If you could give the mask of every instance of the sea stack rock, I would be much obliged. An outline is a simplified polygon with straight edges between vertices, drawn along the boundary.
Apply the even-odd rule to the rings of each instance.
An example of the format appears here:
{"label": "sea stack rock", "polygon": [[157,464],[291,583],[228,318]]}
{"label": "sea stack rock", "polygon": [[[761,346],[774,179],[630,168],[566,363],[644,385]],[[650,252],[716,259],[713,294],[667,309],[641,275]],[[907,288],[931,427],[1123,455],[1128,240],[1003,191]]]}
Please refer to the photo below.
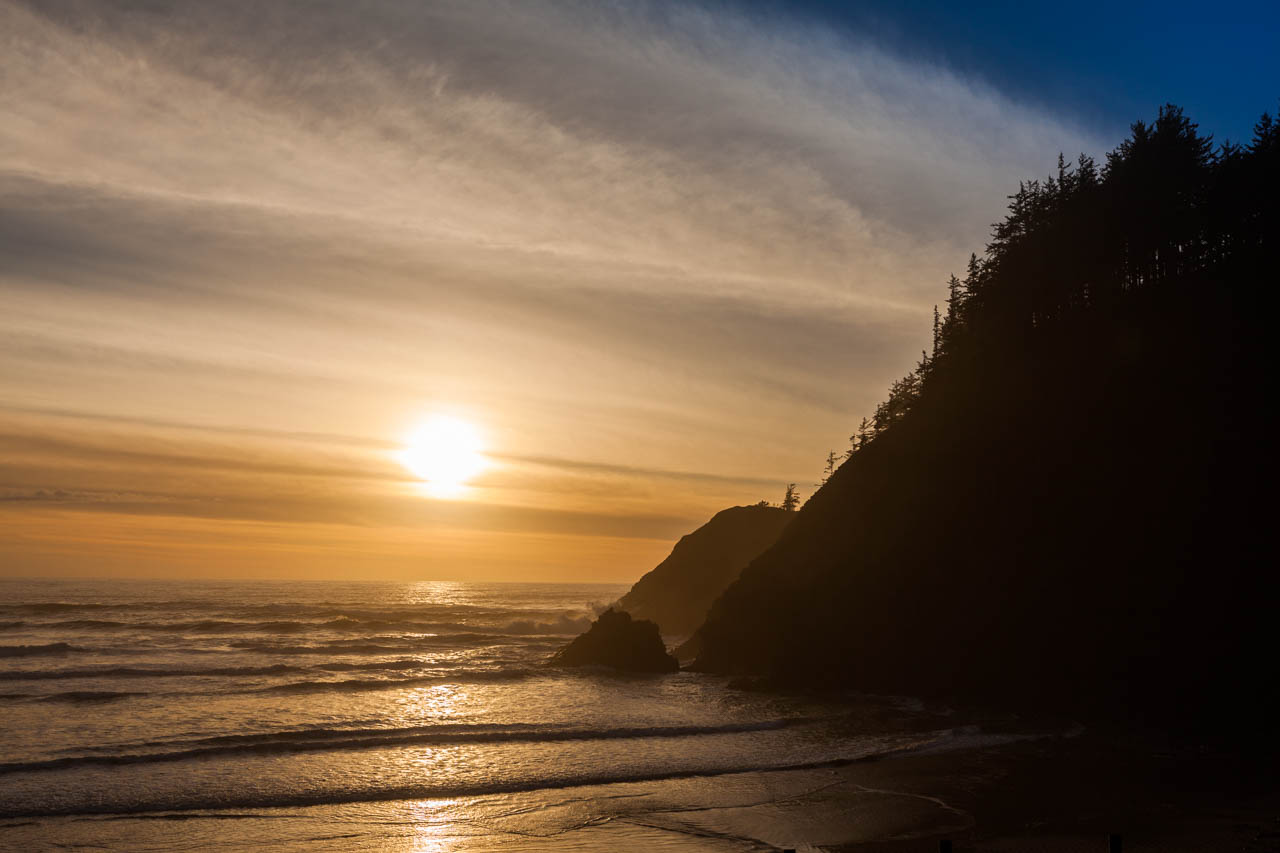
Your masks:
{"label": "sea stack rock", "polygon": [[640,672],[673,672],[680,668],[676,658],[667,653],[656,623],[646,620],[633,620],[629,614],[620,610],[608,609],[594,622],[588,631],[579,636],[553,656],[549,662],[553,665],[567,666],[604,665],[623,671]]}

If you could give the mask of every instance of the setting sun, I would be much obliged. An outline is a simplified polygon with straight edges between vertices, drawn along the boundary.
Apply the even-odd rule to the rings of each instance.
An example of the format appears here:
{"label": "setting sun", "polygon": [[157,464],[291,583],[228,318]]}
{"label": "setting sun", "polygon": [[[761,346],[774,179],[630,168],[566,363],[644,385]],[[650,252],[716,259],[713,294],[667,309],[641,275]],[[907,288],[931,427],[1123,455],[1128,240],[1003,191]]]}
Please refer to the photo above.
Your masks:
{"label": "setting sun", "polygon": [[476,427],[467,421],[451,416],[434,416],[415,429],[409,436],[405,448],[396,456],[401,464],[414,475],[422,479],[429,494],[439,497],[456,496],[466,486],[468,481],[486,467],[481,436]]}

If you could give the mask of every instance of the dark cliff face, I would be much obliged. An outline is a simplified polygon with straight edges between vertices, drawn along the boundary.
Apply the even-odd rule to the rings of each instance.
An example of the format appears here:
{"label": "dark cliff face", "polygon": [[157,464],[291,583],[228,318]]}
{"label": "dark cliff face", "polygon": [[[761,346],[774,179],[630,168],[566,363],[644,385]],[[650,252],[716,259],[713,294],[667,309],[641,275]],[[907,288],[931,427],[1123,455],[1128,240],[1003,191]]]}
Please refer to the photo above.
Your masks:
{"label": "dark cliff face", "polygon": [[667,637],[686,637],[702,623],[713,601],[735,580],[746,565],[772,545],[795,514],[767,506],[740,506],[721,511],[704,525],[681,539],[664,561],[641,578],[616,605],[636,617],[655,621]]}
{"label": "dark cliff face", "polygon": [[700,670],[763,674],[777,681],[1030,706],[1120,722],[1260,726],[1277,708],[1277,586],[1269,493],[1275,472],[1268,394],[1274,272],[1280,133],[1247,155],[1202,156],[1192,127],[1139,134],[1090,185],[1023,192],[991,255],[958,290],[968,313],[941,324],[942,350],[920,370],[905,411],[839,469],[799,513],[779,542],[749,565],[713,606],[698,634]]}
{"label": "dark cliff face", "polygon": [[[1176,372],[1157,382],[1144,345],[1130,351],[1132,326],[1109,341],[1094,336],[1090,355],[1050,353],[998,381],[1022,387],[1014,399],[991,400],[977,378],[964,394],[927,401],[913,416],[854,456],[799,513],[781,541],[746,568],[713,607],[700,633],[700,670],[764,674],[787,681],[914,695],[961,696],[1080,709],[1109,716],[1184,715],[1214,703],[1227,713],[1255,714],[1261,702],[1275,704],[1276,669],[1269,657],[1280,642],[1269,489],[1275,465],[1264,458],[1270,427],[1238,406],[1234,387],[1187,358],[1176,359]],[[1197,415],[1195,433],[1187,433],[1188,411]]]}
{"label": "dark cliff face", "polygon": [[601,614],[588,631],[576,638],[552,657],[550,664],[561,666],[582,666],[593,665],[608,666],[622,671],[663,673],[676,671],[679,667],[677,660],[667,653],[656,624],[647,620],[634,620],[626,612],[610,609]]}

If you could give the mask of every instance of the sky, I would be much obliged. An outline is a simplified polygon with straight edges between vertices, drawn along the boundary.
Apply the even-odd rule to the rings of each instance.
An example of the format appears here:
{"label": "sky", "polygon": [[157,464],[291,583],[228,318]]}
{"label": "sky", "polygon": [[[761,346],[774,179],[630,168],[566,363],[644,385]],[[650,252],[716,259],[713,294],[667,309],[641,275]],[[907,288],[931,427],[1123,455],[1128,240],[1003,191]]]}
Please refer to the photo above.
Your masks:
{"label": "sky", "polygon": [[[963,10],[944,2],[703,3],[367,0],[0,2],[0,575],[632,581],[659,561],[677,539],[726,506],[778,499],[789,481],[809,495],[825,460],[920,355],[947,278],[981,248],[1018,181],[1049,173],[1059,152],[1101,155],[1165,101],[1176,101],[1219,138],[1246,139],[1259,112],[1277,108],[1276,7],[1217,5],[1212,16],[1162,3],[1117,10],[998,4]],[[473,425],[486,466],[455,494],[434,494],[402,460],[415,429],[441,415]]]}

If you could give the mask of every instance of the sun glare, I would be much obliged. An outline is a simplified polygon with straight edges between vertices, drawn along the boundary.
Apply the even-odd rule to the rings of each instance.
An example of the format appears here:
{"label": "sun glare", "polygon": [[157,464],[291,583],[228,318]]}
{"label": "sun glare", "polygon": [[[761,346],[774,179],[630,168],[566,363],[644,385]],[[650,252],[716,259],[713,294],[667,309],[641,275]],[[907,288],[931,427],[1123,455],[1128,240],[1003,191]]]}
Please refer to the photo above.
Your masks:
{"label": "sun glare", "polygon": [[409,435],[405,447],[398,455],[398,460],[410,472],[423,480],[426,493],[436,497],[455,497],[464,490],[469,480],[482,471],[486,466],[481,435],[474,425],[455,417],[441,415],[433,417],[422,424]]}

